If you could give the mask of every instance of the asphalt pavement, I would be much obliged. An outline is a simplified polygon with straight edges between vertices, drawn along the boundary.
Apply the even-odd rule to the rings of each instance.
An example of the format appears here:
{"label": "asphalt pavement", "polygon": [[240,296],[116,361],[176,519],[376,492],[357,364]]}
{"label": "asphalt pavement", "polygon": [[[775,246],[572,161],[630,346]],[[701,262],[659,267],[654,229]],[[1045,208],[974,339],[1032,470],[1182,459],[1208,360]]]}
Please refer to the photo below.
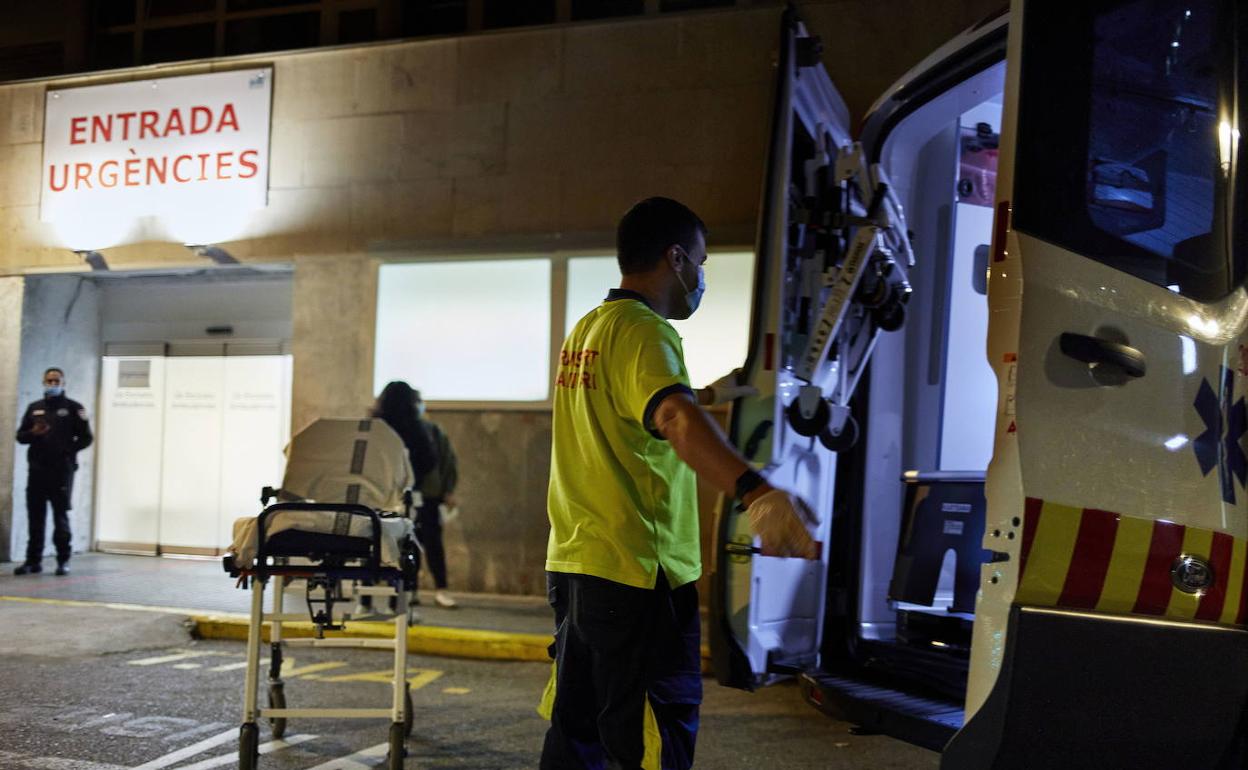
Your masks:
{"label": "asphalt pavement", "polygon": [[[245,659],[242,641],[196,639],[194,616],[205,611],[230,613],[245,608],[246,592],[236,591],[217,565],[140,557],[89,556],[76,562],[74,575],[17,578],[0,566],[0,770],[198,770],[236,766]],[[536,768],[545,724],[534,709],[551,670],[547,663],[413,655],[408,660],[416,722],[406,764],[409,768],[493,770]],[[800,768],[937,769],[939,756],[882,736],[853,736],[848,724],[832,720],[805,704],[791,682],[749,693],[723,688],[707,677],[696,767],[718,770]],[[284,657],[287,707],[388,708],[390,653],[375,650],[291,648]],[[304,719],[291,719],[284,738],[276,742],[263,726],[261,767],[276,770],[355,770],[383,765],[387,727],[385,720]],[[466,610],[437,611],[438,622],[470,624],[483,633],[514,627],[526,635],[549,624],[549,612],[539,600],[462,596]],[[422,606],[428,624],[435,609]]]}

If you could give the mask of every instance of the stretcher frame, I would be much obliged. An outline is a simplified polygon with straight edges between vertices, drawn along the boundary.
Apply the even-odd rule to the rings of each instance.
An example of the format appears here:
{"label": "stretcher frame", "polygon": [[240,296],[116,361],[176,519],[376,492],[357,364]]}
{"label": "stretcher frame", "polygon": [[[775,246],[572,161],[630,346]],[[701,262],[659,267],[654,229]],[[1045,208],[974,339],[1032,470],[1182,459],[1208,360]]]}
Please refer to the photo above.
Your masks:
{"label": "stretcher frame", "polygon": [[[269,718],[275,739],[284,735],[287,718],[386,718],[390,719],[388,769],[401,770],[406,753],[406,740],[413,726],[412,706],[407,678],[407,631],[409,624],[411,586],[401,569],[381,565],[382,515],[364,505],[347,503],[280,502],[265,508],[258,517],[256,562],[250,567],[240,567],[227,556],[226,569],[230,574],[249,581],[251,593],[243,713],[239,744],[239,770],[255,770],[258,762],[259,720]],[[393,650],[392,694],[390,708],[287,708],[281,676],[282,646],[324,648],[376,648]],[[309,554],[288,553],[266,542],[266,521],[274,512],[303,510],[324,511],[369,517],[372,524],[372,535],[364,566],[288,564],[290,556],[305,557]],[[390,639],[323,638],[326,625],[313,616],[317,634],[312,638],[283,639],[282,623],[308,619],[306,615],[284,612],[284,590],[289,581],[298,577],[325,581],[324,590],[340,589],[343,580],[362,581],[373,585],[354,586],[354,596],[391,600],[393,613],[374,611],[363,616],[344,613],[341,621],[393,619],[394,636]],[[270,624],[269,708],[259,707],[260,659],[263,624]],[[263,612],[263,596],[268,580],[273,579],[272,613]],[[327,626],[334,629],[332,604],[327,604]],[[342,555],[343,560],[360,560],[360,553]],[[316,556],[332,555],[331,551],[317,551]]]}

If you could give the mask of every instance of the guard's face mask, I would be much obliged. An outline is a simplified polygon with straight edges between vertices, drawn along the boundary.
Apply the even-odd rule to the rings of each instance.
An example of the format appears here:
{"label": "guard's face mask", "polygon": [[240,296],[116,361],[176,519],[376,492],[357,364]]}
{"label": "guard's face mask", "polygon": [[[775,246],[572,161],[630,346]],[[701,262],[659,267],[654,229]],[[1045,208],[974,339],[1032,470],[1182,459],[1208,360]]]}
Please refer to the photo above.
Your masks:
{"label": "guard's face mask", "polygon": [[54,386],[45,386],[44,393],[45,397],[53,398],[62,396],[64,393],[64,387],[59,385]]}
{"label": "guard's face mask", "polygon": [[684,301],[687,310],[681,315],[676,316],[676,320],[683,320],[689,318],[698,308],[705,291],[705,277],[703,267],[697,266],[697,284],[691,291],[678,270],[675,271],[677,278],[685,292]]}

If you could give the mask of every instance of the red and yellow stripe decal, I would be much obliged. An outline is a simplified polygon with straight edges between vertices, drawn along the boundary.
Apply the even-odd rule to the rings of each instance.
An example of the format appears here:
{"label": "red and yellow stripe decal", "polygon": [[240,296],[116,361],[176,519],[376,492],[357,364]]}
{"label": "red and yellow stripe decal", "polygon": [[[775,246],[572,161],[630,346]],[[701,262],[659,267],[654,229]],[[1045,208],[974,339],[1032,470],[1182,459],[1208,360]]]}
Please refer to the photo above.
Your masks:
{"label": "red and yellow stripe decal", "polygon": [[[1248,619],[1248,573],[1245,569],[1247,541],[1225,533],[1158,520],[1137,518],[1103,510],[1071,507],[1027,497],[1021,549],[1020,576],[1016,600],[1020,604],[1057,607],[1241,625]],[[1214,583],[1204,594],[1190,594],[1173,587],[1170,568],[1180,555],[1199,556],[1212,566]]]}

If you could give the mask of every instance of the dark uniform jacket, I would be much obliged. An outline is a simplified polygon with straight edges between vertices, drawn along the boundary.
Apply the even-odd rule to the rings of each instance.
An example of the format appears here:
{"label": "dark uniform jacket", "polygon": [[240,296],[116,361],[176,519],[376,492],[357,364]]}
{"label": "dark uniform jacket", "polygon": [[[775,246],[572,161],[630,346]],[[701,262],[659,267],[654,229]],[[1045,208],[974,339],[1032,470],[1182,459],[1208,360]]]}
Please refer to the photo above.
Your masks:
{"label": "dark uniform jacket", "polygon": [[[27,456],[31,472],[64,473],[77,469],[76,453],[90,446],[93,440],[85,409],[81,404],[63,396],[45,398],[34,402],[27,408],[16,435],[18,443],[29,445]],[[33,430],[39,421],[47,423],[50,429],[47,433],[36,435]]]}

